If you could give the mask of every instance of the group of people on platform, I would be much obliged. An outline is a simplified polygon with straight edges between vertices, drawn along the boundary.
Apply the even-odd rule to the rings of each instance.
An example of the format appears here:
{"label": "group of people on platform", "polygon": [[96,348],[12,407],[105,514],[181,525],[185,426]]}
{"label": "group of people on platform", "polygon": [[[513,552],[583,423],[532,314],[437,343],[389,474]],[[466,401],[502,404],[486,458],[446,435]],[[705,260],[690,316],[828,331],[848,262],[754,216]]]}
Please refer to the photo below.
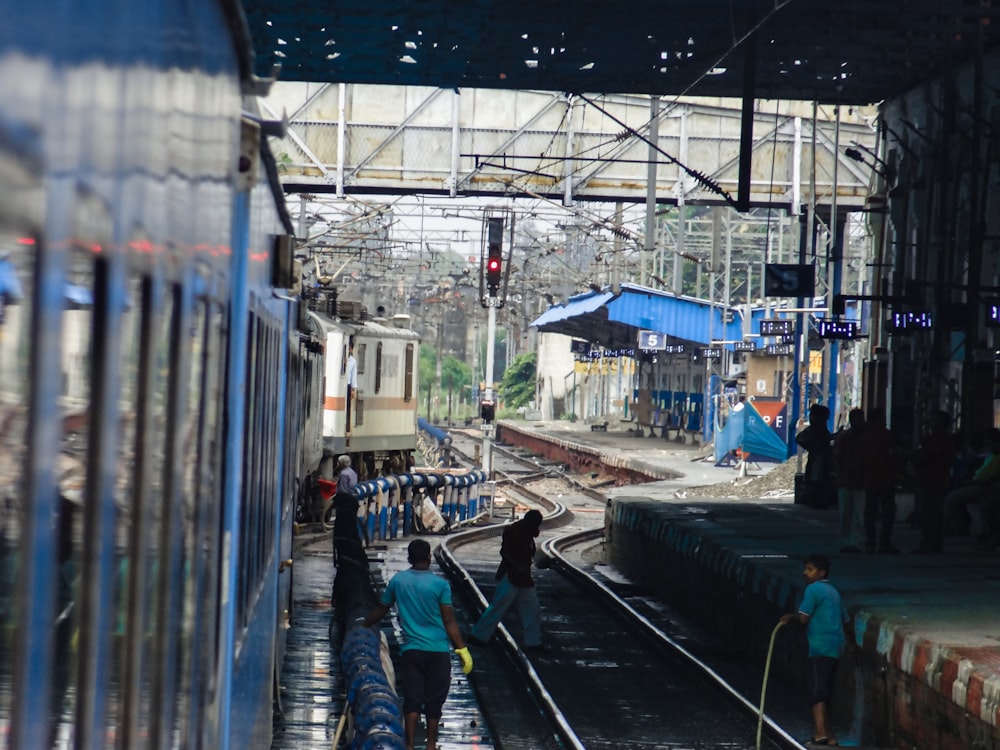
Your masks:
{"label": "group of people on platform", "polygon": [[809,412],[809,425],[796,436],[796,443],[808,452],[802,492],[803,503],[818,508],[838,507],[840,514],[841,553],[899,553],[891,540],[896,517],[895,489],[905,483],[914,489],[914,521],[922,532],[921,542],[913,552],[927,554],[942,553],[945,535],[969,535],[974,525],[970,507],[976,506],[979,518],[977,544],[981,550],[995,551],[1000,541],[1000,429],[987,428],[963,447],[951,430],[951,416],[944,410],[931,413],[918,448],[906,452],[886,425],[882,409],[871,409],[866,416],[860,408],[849,411],[847,428],[831,434],[827,425],[830,413],[826,406],[814,403]]}

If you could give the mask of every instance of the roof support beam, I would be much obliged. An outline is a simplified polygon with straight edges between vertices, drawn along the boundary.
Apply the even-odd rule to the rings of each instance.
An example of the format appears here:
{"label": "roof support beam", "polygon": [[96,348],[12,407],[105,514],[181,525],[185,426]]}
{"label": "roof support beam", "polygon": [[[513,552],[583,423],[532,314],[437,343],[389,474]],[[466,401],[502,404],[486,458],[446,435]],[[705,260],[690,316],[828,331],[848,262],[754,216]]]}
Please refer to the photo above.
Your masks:
{"label": "roof support beam", "polygon": [[740,149],[736,209],[742,212],[748,211],[750,207],[750,196],[753,142],[754,107],[756,90],[756,50],[757,32],[755,31],[746,39],[745,50]]}

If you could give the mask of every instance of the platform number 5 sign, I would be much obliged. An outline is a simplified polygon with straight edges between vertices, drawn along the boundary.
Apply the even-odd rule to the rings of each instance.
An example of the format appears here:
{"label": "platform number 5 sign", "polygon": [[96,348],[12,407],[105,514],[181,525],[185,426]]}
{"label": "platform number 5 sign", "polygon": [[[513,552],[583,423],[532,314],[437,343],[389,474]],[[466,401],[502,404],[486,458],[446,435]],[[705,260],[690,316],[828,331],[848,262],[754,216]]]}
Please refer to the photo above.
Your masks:
{"label": "platform number 5 sign", "polygon": [[765,296],[772,297],[812,297],[814,293],[814,270],[812,265],[804,264],[765,264]]}
{"label": "platform number 5 sign", "polygon": [[641,350],[665,350],[667,339],[667,335],[663,333],[654,331],[640,330],[638,337],[638,348]]}

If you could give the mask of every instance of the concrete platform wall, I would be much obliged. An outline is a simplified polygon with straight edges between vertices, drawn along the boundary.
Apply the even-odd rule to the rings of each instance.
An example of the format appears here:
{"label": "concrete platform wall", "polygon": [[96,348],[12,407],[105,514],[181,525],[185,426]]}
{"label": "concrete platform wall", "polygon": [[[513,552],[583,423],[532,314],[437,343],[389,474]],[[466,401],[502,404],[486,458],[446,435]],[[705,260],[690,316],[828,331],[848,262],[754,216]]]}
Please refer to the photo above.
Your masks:
{"label": "concrete platform wall", "polygon": [[[751,662],[765,663],[770,636],[781,614],[797,610],[803,582],[775,569],[777,557],[786,572],[789,560],[772,549],[745,549],[746,539],[737,539],[738,531],[714,525],[710,518],[687,507],[653,501],[615,499],[607,511],[606,527],[609,562],[631,579],[654,590],[677,611],[735,647]],[[864,745],[925,750],[1000,750],[997,714],[1000,692],[991,680],[978,680],[971,661],[940,646],[908,638],[904,632],[881,625],[869,612],[853,611],[852,616],[863,645],[857,657],[845,656],[838,671],[838,690],[833,704],[834,724],[844,729],[856,722]],[[806,642],[803,627],[789,624],[778,633],[771,668],[772,679],[788,681],[805,691]],[[803,712],[810,711],[804,699]]]}

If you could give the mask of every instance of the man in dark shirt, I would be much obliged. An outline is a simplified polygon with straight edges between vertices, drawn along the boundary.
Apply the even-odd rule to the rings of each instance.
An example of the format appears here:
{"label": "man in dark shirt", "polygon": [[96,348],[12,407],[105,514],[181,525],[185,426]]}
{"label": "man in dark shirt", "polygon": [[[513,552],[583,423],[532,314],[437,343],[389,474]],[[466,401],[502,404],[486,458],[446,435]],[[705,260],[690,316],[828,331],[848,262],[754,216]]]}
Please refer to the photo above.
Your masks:
{"label": "man in dark shirt", "polygon": [[[891,540],[896,513],[895,488],[899,458],[894,437],[886,425],[884,409],[873,409],[869,411],[866,428],[861,437],[861,454],[865,493],[865,511],[864,515],[866,539],[864,551],[893,554],[900,552],[893,545]],[[876,547],[876,535],[879,541]]]}
{"label": "man in dark shirt", "polygon": [[796,443],[808,452],[808,456],[805,474],[805,487],[806,493],[805,504],[815,508],[827,508],[835,502],[831,477],[833,465],[832,440],[827,424],[830,414],[828,407],[820,404],[813,404],[809,410],[809,425],[796,436]]}
{"label": "man in dark shirt", "polygon": [[512,606],[517,606],[524,634],[524,650],[541,650],[541,614],[539,602],[531,573],[531,567],[535,551],[534,539],[538,536],[542,520],[542,514],[535,509],[526,513],[523,519],[509,526],[503,533],[500,553],[501,561],[496,574],[497,586],[493,600],[471,631],[467,639],[473,645],[486,645],[503,617]]}

